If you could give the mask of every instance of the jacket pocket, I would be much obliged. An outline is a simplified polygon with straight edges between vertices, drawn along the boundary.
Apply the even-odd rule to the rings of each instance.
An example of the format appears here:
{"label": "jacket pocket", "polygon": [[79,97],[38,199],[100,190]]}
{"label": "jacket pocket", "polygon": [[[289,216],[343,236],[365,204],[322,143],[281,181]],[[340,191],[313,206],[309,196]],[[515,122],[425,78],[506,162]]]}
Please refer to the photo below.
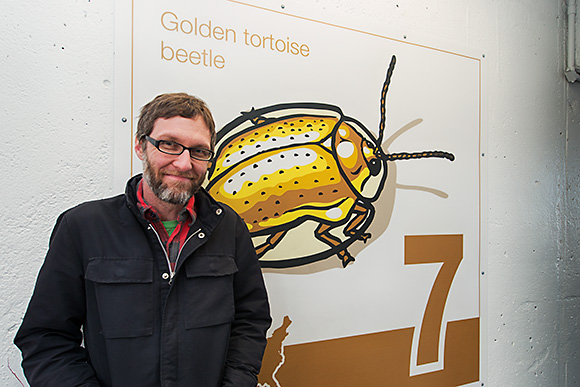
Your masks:
{"label": "jacket pocket", "polygon": [[184,265],[186,274],[184,297],[181,298],[183,310],[185,314],[185,328],[190,329],[232,322],[235,314],[233,276],[238,270],[234,257],[225,255],[197,255],[187,260]]}
{"label": "jacket pocket", "polygon": [[96,257],[89,260],[85,275],[85,279],[94,283],[96,302],[102,328],[102,333],[105,338],[123,338],[153,335],[153,260],[126,258]]}

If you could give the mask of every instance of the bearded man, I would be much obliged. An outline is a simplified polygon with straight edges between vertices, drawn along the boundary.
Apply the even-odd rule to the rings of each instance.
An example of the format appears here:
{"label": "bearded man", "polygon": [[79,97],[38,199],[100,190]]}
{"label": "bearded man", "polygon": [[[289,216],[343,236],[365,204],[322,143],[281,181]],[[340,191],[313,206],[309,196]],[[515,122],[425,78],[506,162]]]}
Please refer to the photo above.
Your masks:
{"label": "bearded man", "polygon": [[128,181],[125,194],[102,200],[84,203],[61,214],[51,236],[49,248],[25,316],[14,342],[22,351],[24,372],[31,386],[122,386],[255,387],[266,342],[266,332],[271,322],[268,300],[260,267],[246,225],[230,208],[213,200],[201,186],[215,145],[215,124],[210,111],[202,100],[184,93],[159,95],[141,109],[135,140],[135,152],[143,164],[143,175],[136,175]]}

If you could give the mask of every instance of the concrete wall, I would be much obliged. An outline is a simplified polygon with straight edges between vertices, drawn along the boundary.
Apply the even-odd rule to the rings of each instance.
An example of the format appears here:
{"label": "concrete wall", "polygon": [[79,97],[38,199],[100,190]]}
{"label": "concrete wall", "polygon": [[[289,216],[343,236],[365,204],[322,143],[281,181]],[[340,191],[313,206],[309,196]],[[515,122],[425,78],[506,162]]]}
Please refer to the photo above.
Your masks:
{"label": "concrete wall", "polygon": [[[489,241],[486,274],[488,283],[486,341],[482,343],[487,353],[487,386],[580,386],[580,364],[578,328],[580,313],[579,211],[580,199],[580,83],[569,85],[563,75],[566,3],[562,0],[287,0],[286,7],[294,5],[324,15],[341,14],[381,23],[419,43],[421,35],[481,50],[488,68],[488,125],[486,150]],[[20,386],[12,371],[22,380],[19,352],[12,344],[46,250],[50,231],[59,212],[80,202],[113,194],[113,174],[114,0],[41,1],[3,2],[0,18],[0,166],[2,174],[0,229],[0,297],[3,306],[0,315],[0,386]]]}

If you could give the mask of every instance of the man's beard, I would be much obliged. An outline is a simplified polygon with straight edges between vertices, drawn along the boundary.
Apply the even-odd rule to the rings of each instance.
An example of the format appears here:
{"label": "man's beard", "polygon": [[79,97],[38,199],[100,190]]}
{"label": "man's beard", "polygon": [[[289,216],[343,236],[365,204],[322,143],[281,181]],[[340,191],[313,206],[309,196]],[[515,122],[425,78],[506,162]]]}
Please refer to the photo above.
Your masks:
{"label": "man's beard", "polygon": [[[168,203],[178,205],[186,205],[192,196],[198,192],[204,179],[204,176],[199,176],[192,171],[188,173],[172,172],[163,172],[163,169],[155,171],[151,165],[147,157],[146,152],[144,152],[143,165],[143,178],[156,196],[161,200]],[[190,180],[186,182],[175,182],[169,187],[162,179],[164,174],[174,175],[188,178]]]}

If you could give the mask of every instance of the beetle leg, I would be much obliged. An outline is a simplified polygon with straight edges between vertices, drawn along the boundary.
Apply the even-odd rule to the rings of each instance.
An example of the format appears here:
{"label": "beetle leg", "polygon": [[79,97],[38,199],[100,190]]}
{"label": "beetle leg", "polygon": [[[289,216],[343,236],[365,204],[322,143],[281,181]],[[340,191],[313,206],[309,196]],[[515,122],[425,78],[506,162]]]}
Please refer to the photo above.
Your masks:
{"label": "beetle leg", "polygon": [[287,230],[283,230],[276,233],[272,234],[267,238],[266,242],[259,246],[255,248],[258,258],[260,258],[267,252],[272,249],[280,242],[287,232]]}
{"label": "beetle leg", "polygon": [[[339,238],[333,235],[328,232],[332,227],[326,224],[320,224],[318,228],[315,231],[315,237],[319,240],[327,244],[332,247],[338,247],[342,242]],[[351,262],[356,259],[345,249],[338,251],[337,254],[342,263],[343,267],[345,267]]]}
{"label": "beetle leg", "polygon": [[[344,236],[352,236],[356,234],[357,228],[365,220],[368,215],[369,209],[359,204],[356,204],[353,209],[353,211],[356,215],[347,225],[344,230]],[[364,233],[359,236],[358,240],[362,240],[365,243],[371,237],[371,233]]]}

